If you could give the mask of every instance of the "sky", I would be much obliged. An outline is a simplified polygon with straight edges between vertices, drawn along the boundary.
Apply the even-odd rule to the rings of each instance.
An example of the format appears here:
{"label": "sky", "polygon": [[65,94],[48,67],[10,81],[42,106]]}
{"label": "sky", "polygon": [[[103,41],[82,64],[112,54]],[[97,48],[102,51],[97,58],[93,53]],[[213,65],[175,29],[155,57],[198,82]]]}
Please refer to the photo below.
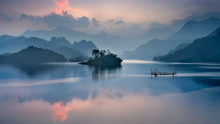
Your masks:
{"label": "sky", "polygon": [[0,0],[0,35],[6,34],[13,35],[18,35],[22,34],[25,30],[35,30],[44,29],[48,30],[56,28],[59,26],[69,27],[75,30],[79,30],[83,31],[87,33],[97,33],[103,31],[108,32],[114,34],[119,34],[119,32],[126,32],[119,35],[133,34],[147,31],[153,27],[168,25],[172,24],[176,20],[183,20],[194,15],[203,15],[209,13],[220,13],[220,9],[219,8],[220,4],[220,0]]}

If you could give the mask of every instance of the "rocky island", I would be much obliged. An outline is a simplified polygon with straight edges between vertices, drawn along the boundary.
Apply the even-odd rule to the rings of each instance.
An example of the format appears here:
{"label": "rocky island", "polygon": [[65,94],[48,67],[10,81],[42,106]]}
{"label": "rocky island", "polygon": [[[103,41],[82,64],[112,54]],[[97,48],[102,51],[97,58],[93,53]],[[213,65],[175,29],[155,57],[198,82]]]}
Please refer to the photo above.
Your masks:
{"label": "rocky island", "polygon": [[122,59],[117,56],[117,55],[112,53],[108,50],[98,50],[94,49],[96,50],[92,50],[92,57],[86,62],[81,62],[80,64],[90,65],[94,66],[103,67],[109,67],[120,66],[122,61],[123,61]]}

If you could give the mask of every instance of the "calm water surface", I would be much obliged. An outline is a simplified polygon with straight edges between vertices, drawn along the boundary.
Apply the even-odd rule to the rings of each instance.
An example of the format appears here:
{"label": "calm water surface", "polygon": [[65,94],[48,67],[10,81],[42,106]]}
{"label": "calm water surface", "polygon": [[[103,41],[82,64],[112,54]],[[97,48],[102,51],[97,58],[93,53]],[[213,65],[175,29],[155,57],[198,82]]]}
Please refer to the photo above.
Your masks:
{"label": "calm water surface", "polygon": [[[83,65],[79,65],[75,63],[51,63],[35,66],[7,65],[0,64],[0,124],[51,124],[55,123],[60,124],[220,124],[220,64],[212,63],[164,63],[145,61],[129,60],[125,60],[120,68],[96,68]],[[177,77],[165,76],[151,77],[150,72],[151,69],[157,69],[161,71],[170,71],[177,70]]]}

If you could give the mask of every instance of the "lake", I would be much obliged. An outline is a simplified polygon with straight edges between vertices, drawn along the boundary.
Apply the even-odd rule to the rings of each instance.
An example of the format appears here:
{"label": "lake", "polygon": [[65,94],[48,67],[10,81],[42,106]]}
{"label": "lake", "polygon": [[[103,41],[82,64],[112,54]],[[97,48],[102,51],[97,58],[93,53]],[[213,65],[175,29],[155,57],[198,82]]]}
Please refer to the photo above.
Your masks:
{"label": "lake", "polygon": [[[50,63],[42,65],[30,66],[14,65],[0,64],[0,124],[50,124],[54,123],[61,124],[220,124],[220,63],[164,63],[148,61],[132,60],[125,60],[121,67],[113,68],[95,68],[84,65],[80,65],[76,63]],[[150,75],[152,69],[156,69],[160,71],[171,72],[177,70],[177,76],[159,76],[155,77]]]}

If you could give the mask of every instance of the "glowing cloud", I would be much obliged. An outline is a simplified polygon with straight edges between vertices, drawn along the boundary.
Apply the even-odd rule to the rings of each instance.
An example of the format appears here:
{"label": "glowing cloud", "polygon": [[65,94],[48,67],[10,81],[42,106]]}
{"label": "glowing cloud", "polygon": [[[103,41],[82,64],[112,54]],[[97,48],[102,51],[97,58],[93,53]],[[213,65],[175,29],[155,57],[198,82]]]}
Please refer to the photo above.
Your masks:
{"label": "glowing cloud", "polygon": [[89,15],[88,12],[82,9],[74,8],[70,6],[69,0],[60,0],[56,1],[54,9],[55,13],[59,15],[63,15],[67,13],[70,14],[74,15],[74,17],[78,17],[87,16]]}
{"label": "glowing cloud", "polygon": [[68,0],[58,0],[55,5],[55,13],[61,15],[63,15],[63,13],[72,11],[74,9],[70,7],[69,2]]}

